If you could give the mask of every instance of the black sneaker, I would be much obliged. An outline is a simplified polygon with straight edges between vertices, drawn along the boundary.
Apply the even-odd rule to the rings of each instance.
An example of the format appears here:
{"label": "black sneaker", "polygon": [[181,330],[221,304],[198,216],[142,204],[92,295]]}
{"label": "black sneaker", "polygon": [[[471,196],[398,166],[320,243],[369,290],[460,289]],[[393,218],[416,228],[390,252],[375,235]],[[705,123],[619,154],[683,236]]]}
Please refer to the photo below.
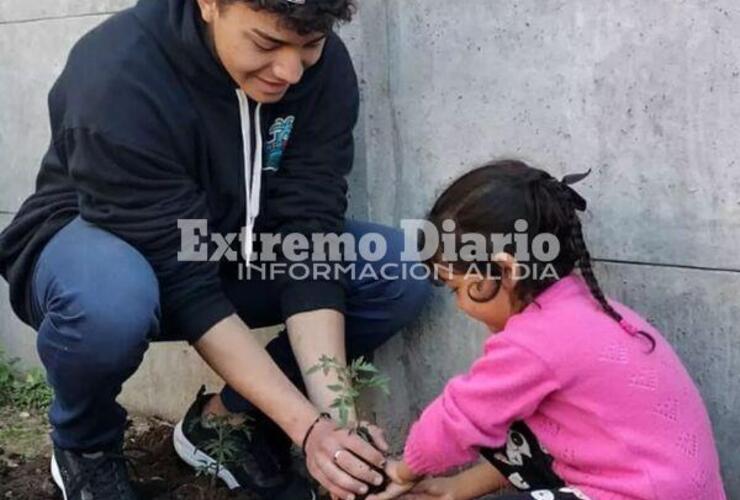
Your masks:
{"label": "black sneaker", "polygon": [[53,480],[62,493],[65,500],[138,500],[139,498],[133,489],[129,480],[126,462],[119,445],[111,449],[94,453],[79,453],[54,447],[51,462],[51,472]]}
{"label": "black sneaker", "polygon": [[213,449],[218,440],[218,430],[204,425],[201,419],[203,408],[212,395],[206,395],[203,387],[183,419],[176,426],[173,434],[174,448],[182,460],[197,470],[211,474],[215,473],[231,490],[244,489],[266,500],[315,500],[317,496],[308,480],[293,470],[290,459],[286,459],[286,451],[282,445],[275,442],[275,434],[265,423],[253,422],[246,424],[250,432],[231,432],[229,438],[230,454],[233,458],[218,466]]}

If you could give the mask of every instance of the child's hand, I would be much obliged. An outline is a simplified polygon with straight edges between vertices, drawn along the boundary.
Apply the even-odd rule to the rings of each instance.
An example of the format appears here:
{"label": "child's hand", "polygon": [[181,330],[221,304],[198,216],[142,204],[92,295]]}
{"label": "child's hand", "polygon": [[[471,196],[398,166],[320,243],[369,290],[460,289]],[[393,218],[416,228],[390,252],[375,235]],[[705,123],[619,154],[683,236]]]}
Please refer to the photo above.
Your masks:
{"label": "child's hand", "polygon": [[[385,491],[381,493],[368,496],[366,500],[390,500],[395,499],[401,497],[405,493],[406,493],[414,487],[414,483],[399,484],[397,483],[391,482]],[[405,496],[401,498],[406,498]]]}
{"label": "child's hand", "polygon": [[468,500],[480,497],[499,490],[507,484],[506,480],[497,469],[488,463],[484,462],[465,471],[455,476],[447,477],[428,478],[420,482],[403,498],[407,500]]}
{"label": "child's hand", "polygon": [[429,478],[422,481],[413,488],[410,493],[403,497],[405,500],[460,500],[457,494],[457,485],[454,478],[448,478],[441,477],[437,478]]}
{"label": "child's hand", "polygon": [[398,484],[414,484],[419,482],[424,477],[418,476],[401,460],[389,460],[385,467],[385,472],[392,481]]}
{"label": "child's hand", "polygon": [[420,478],[411,478],[411,472],[402,461],[394,460],[389,460],[385,467],[385,471],[391,482],[385,491],[381,493],[369,496],[366,500],[389,500],[397,498],[412,489]]}

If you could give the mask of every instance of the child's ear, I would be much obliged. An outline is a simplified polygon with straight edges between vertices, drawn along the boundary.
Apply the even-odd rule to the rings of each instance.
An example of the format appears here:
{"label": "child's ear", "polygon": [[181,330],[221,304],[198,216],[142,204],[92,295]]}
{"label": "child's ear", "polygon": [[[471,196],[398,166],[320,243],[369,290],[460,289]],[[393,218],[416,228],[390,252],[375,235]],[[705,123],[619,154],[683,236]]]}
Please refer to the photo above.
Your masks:
{"label": "child's ear", "polygon": [[506,252],[500,252],[494,256],[494,260],[499,266],[501,270],[501,274],[500,283],[503,288],[510,292],[514,290],[520,277],[520,269],[517,261],[514,256]]}
{"label": "child's ear", "polygon": [[482,278],[476,278],[474,282],[470,286],[468,292],[470,298],[477,302],[486,302],[493,299],[498,293],[500,289],[500,282],[496,279],[487,278],[480,277]]}

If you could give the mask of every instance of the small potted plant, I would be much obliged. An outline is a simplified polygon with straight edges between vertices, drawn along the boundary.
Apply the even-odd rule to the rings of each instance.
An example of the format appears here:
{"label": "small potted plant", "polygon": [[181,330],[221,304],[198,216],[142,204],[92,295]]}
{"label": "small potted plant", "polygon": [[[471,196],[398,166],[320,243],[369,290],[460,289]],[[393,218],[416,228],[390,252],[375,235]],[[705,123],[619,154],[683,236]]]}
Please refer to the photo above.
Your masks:
{"label": "small potted plant", "polygon": [[[307,374],[311,375],[320,371],[326,376],[334,372],[339,382],[326,387],[337,395],[331,405],[331,409],[336,409],[339,415],[339,423],[340,427],[358,435],[370,444],[375,445],[374,441],[367,427],[358,422],[349,422],[350,411],[357,408],[358,399],[369,389],[377,389],[390,396],[389,378],[381,374],[377,368],[363,357],[359,357],[347,365],[340,364],[335,358],[323,355],[317,364],[308,370]],[[383,483],[377,486],[371,485],[368,494],[357,498],[361,500],[370,495],[385,491],[390,481],[384,471],[371,466],[384,477]]]}

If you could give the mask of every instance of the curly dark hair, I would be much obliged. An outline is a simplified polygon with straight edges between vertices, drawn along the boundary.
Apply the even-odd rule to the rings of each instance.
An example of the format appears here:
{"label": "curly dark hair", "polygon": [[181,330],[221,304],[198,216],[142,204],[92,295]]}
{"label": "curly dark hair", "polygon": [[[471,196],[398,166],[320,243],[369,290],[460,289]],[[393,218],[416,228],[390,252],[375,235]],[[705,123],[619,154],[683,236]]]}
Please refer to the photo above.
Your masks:
{"label": "curly dark hair", "polygon": [[[470,171],[452,183],[436,201],[427,218],[441,233],[445,220],[455,221],[455,239],[458,249],[461,245],[463,233],[477,233],[483,235],[514,233],[517,219],[527,221],[529,239],[540,233],[554,234],[561,243],[561,251],[555,260],[551,262],[559,277],[565,277],[578,268],[593,297],[605,313],[632,335],[640,335],[650,342],[652,350],[656,341],[646,332],[637,330],[627,323],[606,298],[592,267],[591,255],[586,245],[577,211],[585,208],[585,201],[580,197],[583,207],[574,197],[573,192],[546,172],[532,167],[523,162],[509,159],[491,163]],[[424,263],[431,268],[436,264],[450,264],[455,274],[465,274],[474,266],[486,269],[494,280],[502,275],[501,268],[485,256],[465,261],[445,262],[443,251],[439,250]],[[539,279],[529,277],[518,282],[515,291],[521,301],[528,304],[534,302],[539,295],[558,280],[554,277]],[[470,296],[472,301],[487,302],[497,295],[501,285],[497,282],[491,295],[482,299]],[[487,255],[494,251],[490,240],[486,237]],[[504,251],[514,255],[513,243],[505,246]],[[532,254],[530,263],[543,264]]]}
{"label": "curly dark hair", "polygon": [[288,0],[218,0],[219,4],[224,6],[239,2],[244,2],[258,10],[265,10],[279,15],[287,27],[301,35],[306,35],[312,33],[327,33],[340,23],[350,22],[356,11],[355,0],[307,0],[302,4],[292,2]]}

